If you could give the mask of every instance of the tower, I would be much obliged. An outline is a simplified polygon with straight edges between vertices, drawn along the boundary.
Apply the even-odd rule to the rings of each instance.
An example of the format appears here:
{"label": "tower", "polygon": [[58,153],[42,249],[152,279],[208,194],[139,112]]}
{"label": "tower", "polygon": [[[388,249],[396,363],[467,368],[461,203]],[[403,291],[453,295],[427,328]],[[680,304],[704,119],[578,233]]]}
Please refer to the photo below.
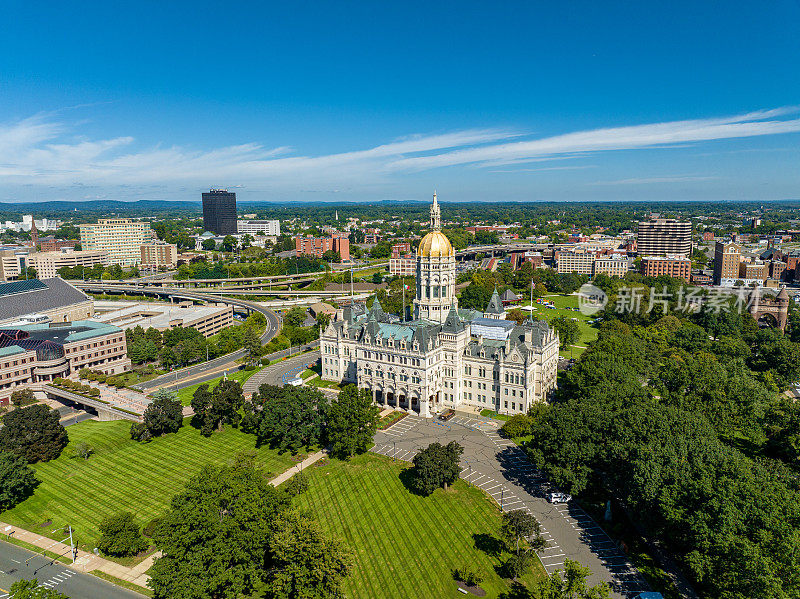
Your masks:
{"label": "tower", "polygon": [[237,225],[236,194],[223,189],[213,189],[202,195],[204,229],[218,235],[234,235],[238,233]]}
{"label": "tower", "polygon": [[431,231],[420,241],[416,258],[416,296],[414,300],[414,315],[416,319],[425,319],[433,322],[444,323],[451,308],[457,309],[457,299],[455,295],[455,252],[447,237],[441,231],[441,211],[436,193],[434,193],[430,213]]}

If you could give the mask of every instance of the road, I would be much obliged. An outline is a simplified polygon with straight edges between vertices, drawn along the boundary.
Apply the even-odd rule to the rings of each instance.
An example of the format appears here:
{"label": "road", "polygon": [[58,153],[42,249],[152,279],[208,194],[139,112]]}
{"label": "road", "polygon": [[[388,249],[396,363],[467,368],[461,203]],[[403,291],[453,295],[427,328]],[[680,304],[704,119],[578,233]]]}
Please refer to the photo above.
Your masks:
{"label": "road", "polygon": [[[232,367],[237,360],[245,356],[246,351],[242,349],[211,360],[170,373],[133,386],[144,392],[163,387],[178,389],[183,387],[174,383],[183,379],[193,379],[189,384],[193,384],[221,376],[222,370]],[[261,337],[262,345],[267,343],[280,331],[280,321],[277,315],[271,310],[261,307],[257,308],[266,318],[265,330]],[[215,375],[205,379],[195,379],[196,375],[203,375],[215,371]]]}
{"label": "road", "polygon": [[[0,540],[0,599],[6,599],[11,585],[18,580],[36,578],[42,586],[58,590],[73,599],[142,599],[143,595],[116,586],[97,577],[72,570],[63,564],[41,556],[12,544]],[[24,562],[32,557],[28,565]]]}
{"label": "road", "polygon": [[548,573],[564,569],[565,559],[572,559],[589,568],[593,573],[588,579],[590,586],[604,581],[610,585],[612,598],[630,598],[650,589],[636,570],[597,524],[575,503],[552,505],[544,498],[551,489],[547,481],[536,471],[523,450],[497,433],[497,423],[483,418],[459,414],[445,423],[434,419],[425,419],[409,415],[387,430],[376,432],[373,452],[410,462],[417,452],[435,441],[445,444],[453,439],[463,446],[461,478],[482,489],[506,511],[524,509],[533,514],[542,526],[542,533],[549,546],[538,553],[542,563]]}

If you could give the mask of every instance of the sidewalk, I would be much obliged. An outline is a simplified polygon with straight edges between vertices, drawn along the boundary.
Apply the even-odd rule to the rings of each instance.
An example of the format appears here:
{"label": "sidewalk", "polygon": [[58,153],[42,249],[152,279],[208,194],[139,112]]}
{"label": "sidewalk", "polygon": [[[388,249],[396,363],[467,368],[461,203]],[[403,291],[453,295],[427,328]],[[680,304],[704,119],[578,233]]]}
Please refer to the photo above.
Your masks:
{"label": "sidewalk", "polygon": [[321,450],[309,456],[299,464],[288,469],[273,479],[269,481],[271,485],[278,487],[277,486],[289,479],[295,474],[312,465],[329,454],[327,450]]}
{"label": "sidewalk", "polygon": [[[153,564],[154,560],[160,556],[160,552],[154,552],[139,564],[133,567],[127,567],[82,550],[78,550],[78,556],[74,564],[65,564],[71,568],[80,572],[89,573],[98,570],[122,580],[144,587],[149,578],[145,573]],[[70,546],[65,544],[29,531],[5,523],[0,521],[0,530],[5,531],[7,527],[14,531],[11,537],[55,554],[70,558]]]}

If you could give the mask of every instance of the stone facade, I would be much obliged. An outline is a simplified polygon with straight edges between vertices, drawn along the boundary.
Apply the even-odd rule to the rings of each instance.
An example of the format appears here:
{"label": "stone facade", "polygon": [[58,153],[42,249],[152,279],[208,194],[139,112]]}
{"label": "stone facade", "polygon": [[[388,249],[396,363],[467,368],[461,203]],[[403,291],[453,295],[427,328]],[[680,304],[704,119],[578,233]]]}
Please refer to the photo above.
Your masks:
{"label": "stone facade", "polygon": [[413,321],[407,321],[383,311],[376,299],[370,307],[356,304],[342,309],[321,335],[322,379],[354,384],[372,391],[374,400],[380,405],[403,408],[427,418],[443,409],[467,406],[494,410],[502,414],[525,413],[533,403],[545,401],[549,392],[555,388],[559,345],[558,334],[542,321],[528,321],[521,325],[505,320],[505,310],[496,291],[484,312],[459,309],[455,292],[455,255],[452,247],[440,230],[440,211],[435,195],[431,213],[432,231],[421,240],[416,259],[417,284]]}

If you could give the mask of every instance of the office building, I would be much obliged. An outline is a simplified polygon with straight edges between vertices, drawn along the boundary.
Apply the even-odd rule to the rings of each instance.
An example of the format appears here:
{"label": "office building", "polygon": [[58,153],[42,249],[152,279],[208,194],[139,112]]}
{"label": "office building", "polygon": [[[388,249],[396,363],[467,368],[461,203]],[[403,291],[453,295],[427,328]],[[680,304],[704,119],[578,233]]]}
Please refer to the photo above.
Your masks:
{"label": "office building", "polygon": [[237,233],[242,234],[272,236],[280,236],[280,220],[237,220]]}
{"label": "office building", "polygon": [[721,286],[732,286],[739,278],[739,267],[741,256],[741,246],[732,242],[718,241],[715,244],[714,261],[714,284]]}
{"label": "office building", "polygon": [[660,256],[648,256],[642,257],[640,267],[642,276],[656,277],[664,275],[669,277],[682,279],[687,282],[690,282],[692,276],[691,269],[691,260],[687,257],[680,255],[669,255],[664,257]]}
{"label": "office building", "polygon": [[640,256],[656,256],[677,255],[690,256],[692,248],[692,222],[669,219],[655,218],[650,220],[639,222],[637,240],[637,248]]}
{"label": "office building", "polygon": [[154,240],[144,244],[140,248],[140,260],[142,268],[154,269],[163,268],[174,269],[177,265],[177,245]]}
{"label": "office building", "polygon": [[57,323],[15,324],[0,331],[0,404],[8,404],[11,395],[15,390],[49,382],[57,378],[64,378],[85,368],[101,371],[106,374],[117,374],[130,370],[131,362],[128,358],[125,335],[121,329],[111,325],[89,321],[76,321],[67,323]]}
{"label": "office building", "polygon": [[416,260],[413,254],[410,253],[405,255],[393,254],[389,261],[389,271],[392,276],[414,276],[416,267]]}
{"label": "office building", "polygon": [[108,252],[110,264],[118,264],[122,266],[134,266],[139,264],[141,257],[140,249],[142,245],[149,242],[155,237],[149,223],[137,221],[130,219],[100,219],[96,224],[79,224],[82,250],[104,250]]}
{"label": "office building", "polygon": [[572,273],[592,275],[595,258],[595,253],[580,251],[562,251],[558,253],[557,262],[557,273]]}
{"label": "office building", "polygon": [[49,252],[58,251],[65,248],[74,248],[79,243],[78,240],[57,239],[53,236],[47,236],[45,237],[39,237],[38,244],[40,251],[45,252]]}
{"label": "office building", "polygon": [[107,250],[85,250],[75,251],[65,247],[60,251],[32,253],[28,258],[29,266],[35,268],[39,279],[49,279],[59,276],[58,270],[66,266],[71,268],[80,267],[90,268],[96,265],[109,266],[109,254]]}
{"label": "office building", "polygon": [[616,254],[610,255],[601,255],[596,257],[593,267],[593,275],[604,274],[621,278],[625,276],[629,271],[631,266],[631,262],[626,255]]}
{"label": "office building", "polygon": [[224,304],[216,304],[195,305],[190,301],[175,303],[158,302],[96,301],[95,306],[97,314],[94,319],[126,330],[140,326],[145,329],[152,328],[163,331],[178,327],[193,327],[207,338],[234,324],[232,306]]}
{"label": "office building", "polygon": [[230,235],[237,234],[237,225],[236,194],[223,189],[213,189],[202,194],[203,217],[204,229],[217,235]]}

